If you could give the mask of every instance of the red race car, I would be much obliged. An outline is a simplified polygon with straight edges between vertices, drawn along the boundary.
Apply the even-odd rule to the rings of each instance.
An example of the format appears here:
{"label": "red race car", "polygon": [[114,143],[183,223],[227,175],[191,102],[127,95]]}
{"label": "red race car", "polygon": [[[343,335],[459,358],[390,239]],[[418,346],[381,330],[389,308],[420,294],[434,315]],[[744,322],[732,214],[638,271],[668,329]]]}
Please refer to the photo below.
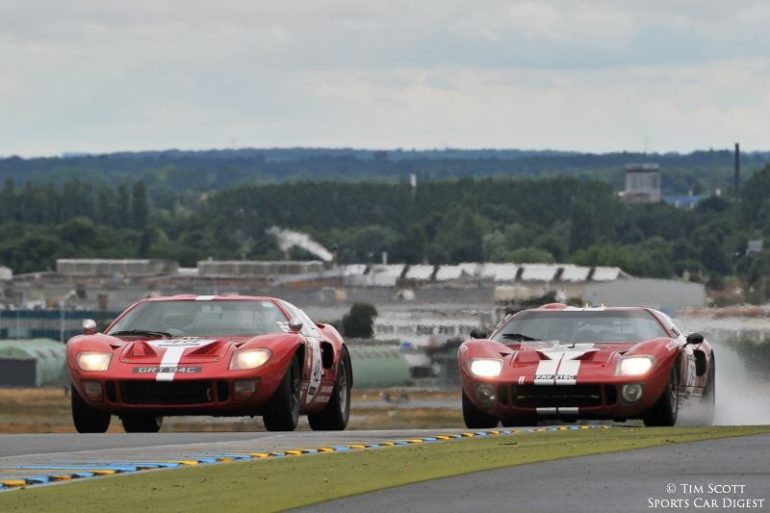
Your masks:
{"label": "red race car", "polygon": [[458,355],[462,384],[462,404],[465,423],[470,429],[495,427],[501,419],[504,426],[531,425],[542,419],[574,420],[578,418],[612,419],[618,421],[641,418],[647,426],[671,426],[676,423],[680,404],[686,402],[696,405],[701,422],[710,423],[713,417],[715,393],[715,362],[712,348],[702,335],[695,333],[687,335],[664,313],[648,308],[576,308],[561,304],[550,304],[508,315],[488,339],[468,340],[460,346]]}
{"label": "red race car", "polygon": [[296,428],[300,414],[307,414],[310,425],[314,430],[343,430],[347,425],[350,409],[350,391],[353,381],[350,359],[342,338],[333,326],[312,322],[304,312],[286,301],[268,297],[183,295],[141,300],[127,309],[103,333],[97,333],[94,321],[84,322],[85,334],[71,338],[67,344],[67,359],[71,380],[72,415],[77,432],[105,432],[113,415],[119,416],[126,432],[158,432],[164,415],[262,416],[269,431],[290,431]]}

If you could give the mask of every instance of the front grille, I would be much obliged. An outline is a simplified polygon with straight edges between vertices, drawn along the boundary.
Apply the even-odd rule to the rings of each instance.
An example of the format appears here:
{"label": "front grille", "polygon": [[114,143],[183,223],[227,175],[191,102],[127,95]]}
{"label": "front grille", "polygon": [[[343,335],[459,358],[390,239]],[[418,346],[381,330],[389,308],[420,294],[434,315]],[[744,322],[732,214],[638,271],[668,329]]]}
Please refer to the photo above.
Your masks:
{"label": "front grille", "polygon": [[229,385],[227,381],[222,380],[217,382],[218,392],[218,397],[220,401],[226,401],[229,397]]}
{"label": "front grille", "polygon": [[120,383],[121,401],[126,404],[161,405],[187,405],[213,403],[215,399],[215,390],[212,381],[193,380],[195,381],[124,381]]}
{"label": "front grille", "polygon": [[600,385],[578,385],[512,385],[510,397],[513,406],[529,408],[560,407],[589,407],[602,405],[602,394]]}
{"label": "front grille", "polygon": [[112,403],[117,402],[117,399],[116,386],[114,381],[109,381],[107,382],[106,383],[106,394],[109,401],[114,402]]}

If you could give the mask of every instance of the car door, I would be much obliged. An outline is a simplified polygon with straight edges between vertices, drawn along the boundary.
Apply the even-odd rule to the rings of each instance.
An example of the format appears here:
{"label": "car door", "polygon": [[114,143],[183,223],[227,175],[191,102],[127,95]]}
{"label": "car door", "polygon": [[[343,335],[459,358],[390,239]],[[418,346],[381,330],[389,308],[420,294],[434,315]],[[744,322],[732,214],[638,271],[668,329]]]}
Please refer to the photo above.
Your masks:
{"label": "car door", "polygon": [[305,404],[308,404],[314,401],[319,392],[324,374],[322,362],[322,356],[321,343],[323,340],[323,335],[312,320],[301,310],[292,304],[282,300],[283,305],[290,314],[292,319],[299,319],[302,323],[302,328],[300,334],[304,337],[306,346],[305,355],[305,366],[303,370],[303,384]]}
{"label": "car door", "polygon": [[692,394],[696,385],[697,376],[694,349],[692,345],[688,344],[686,338],[687,332],[683,329],[672,319],[668,315],[661,313],[661,316],[667,328],[672,334],[673,338],[679,347],[681,356],[679,377],[680,393],[687,397]]}

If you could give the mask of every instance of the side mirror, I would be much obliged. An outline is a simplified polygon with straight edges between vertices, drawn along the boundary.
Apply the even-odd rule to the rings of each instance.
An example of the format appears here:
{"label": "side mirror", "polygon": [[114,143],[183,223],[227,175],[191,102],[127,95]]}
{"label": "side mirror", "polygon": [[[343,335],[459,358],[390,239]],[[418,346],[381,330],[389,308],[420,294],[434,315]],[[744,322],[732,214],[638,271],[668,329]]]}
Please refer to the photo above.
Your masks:
{"label": "side mirror", "polygon": [[686,338],[686,343],[689,344],[693,344],[695,345],[700,344],[704,341],[704,337],[702,334],[696,333],[690,333]]}
{"label": "side mirror", "polygon": [[472,330],[471,329],[470,336],[472,339],[483,339],[487,338],[488,334],[484,331],[480,329],[477,328]]}
{"label": "side mirror", "polygon": [[83,331],[85,335],[91,335],[95,334],[97,330],[97,326],[96,322],[92,319],[83,319],[82,325]]}
{"label": "side mirror", "polygon": [[289,321],[288,328],[294,333],[298,333],[302,330],[303,324],[302,320],[298,318],[294,318]]}

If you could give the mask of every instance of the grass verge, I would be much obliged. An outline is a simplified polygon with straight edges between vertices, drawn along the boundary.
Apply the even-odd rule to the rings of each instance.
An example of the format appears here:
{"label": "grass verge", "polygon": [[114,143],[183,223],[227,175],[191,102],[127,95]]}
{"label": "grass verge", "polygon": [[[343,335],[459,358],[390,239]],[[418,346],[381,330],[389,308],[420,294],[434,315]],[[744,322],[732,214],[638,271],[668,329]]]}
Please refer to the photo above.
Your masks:
{"label": "grass verge", "polygon": [[[381,398],[385,389],[354,389],[351,402],[352,415],[348,428],[355,429],[464,428],[458,390],[432,391],[407,389],[410,400],[439,401],[437,407],[419,408],[410,408],[406,405],[387,403]],[[0,388],[0,433],[70,433],[75,432],[70,413],[70,400],[64,388],[43,387],[39,388]],[[240,431],[252,431],[263,430],[261,419],[237,418],[207,418],[169,417],[164,420],[163,432]],[[109,432],[123,432],[119,419],[113,417]],[[456,408],[447,408],[441,401],[456,401]],[[302,420],[300,429],[309,429],[306,421]]]}
{"label": "grass verge", "polygon": [[620,428],[596,431],[533,433],[383,449],[196,467],[87,480],[64,485],[36,488],[0,493],[0,512],[37,512],[82,513],[113,511],[132,512],[136,511],[202,513],[214,511],[241,512],[263,512],[276,511],[408,483],[533,462],[710,439],[770,432],[770,426],[746,427],[668,428]]}

